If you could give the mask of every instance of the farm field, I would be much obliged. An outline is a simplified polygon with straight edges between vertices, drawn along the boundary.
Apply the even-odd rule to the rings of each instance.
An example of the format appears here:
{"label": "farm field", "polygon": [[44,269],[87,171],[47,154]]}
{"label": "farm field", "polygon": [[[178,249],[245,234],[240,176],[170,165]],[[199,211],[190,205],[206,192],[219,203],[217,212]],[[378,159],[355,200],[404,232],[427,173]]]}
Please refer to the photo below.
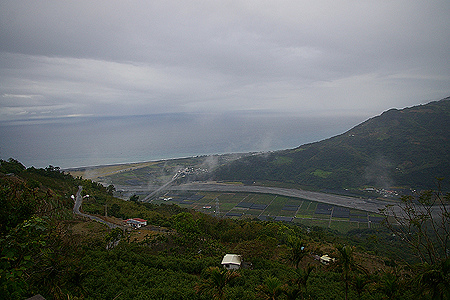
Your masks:
{"label": "farm field", "polygon": [[308,200],[275,195],[237,192],[183,192],[171,191],[152,201],[156,204],[176,204],[182,207],[190,208],[208,214],[234,219],[255,218],[262,220],[272,220],[299,223],[308,226],[315,226],[326,227],[344,233],[354,229],[373,227],[377,227],[384,218],[380,215],[343,207],[316,202]]}

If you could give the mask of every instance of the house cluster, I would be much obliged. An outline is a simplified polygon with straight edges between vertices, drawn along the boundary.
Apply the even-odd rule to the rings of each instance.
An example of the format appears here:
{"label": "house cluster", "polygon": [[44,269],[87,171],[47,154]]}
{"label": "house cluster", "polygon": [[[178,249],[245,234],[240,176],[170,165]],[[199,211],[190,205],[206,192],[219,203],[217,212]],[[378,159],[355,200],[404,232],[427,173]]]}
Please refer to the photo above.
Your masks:
{"label": "house cluster", "polygon": [[362,191],[372,193],[377,193],[386,198],[398,197],[399,196],[399,192],[394,190],[378,189],[370,187],[368,188],[366,188]]}
{"label": "house cluster", "polygon": [[[247,262],[248,263],[244,262],[241,255],[233,254],[226,254],[223,258],[221,264],[225,269],[230,270],[236,270],[242,268],[252,268],[251,263]],[[312,257],[316,260],[325,265],[327,265],[333,262],[335,262],[335,258],[333,258],[326,254],[321,256],[315,255],[313,253]]]}
{"label": "house cluster", "polygon": [[172,179],[174,180],[179,178],[183,178],[189,175],[197,175],[205,173],[209,172],[208,171],[208,169],[200,168],[186,167],[186,168],[178,170],[176,174],[174,175]]}
{"label": "house cluster", "polygon": [[130,219],[124,220],[125,223],[133,228],[137,229],[142,227],[143,226],[147,226],[147,220],[146,220],[139,218],[134,218]]}

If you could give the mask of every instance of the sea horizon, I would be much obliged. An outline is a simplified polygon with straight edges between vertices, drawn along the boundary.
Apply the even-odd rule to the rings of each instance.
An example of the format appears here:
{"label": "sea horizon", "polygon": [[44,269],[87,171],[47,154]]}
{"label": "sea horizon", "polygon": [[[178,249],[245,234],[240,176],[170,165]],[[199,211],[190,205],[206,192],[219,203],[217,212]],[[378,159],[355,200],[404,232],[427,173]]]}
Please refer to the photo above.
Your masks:
{"label": "sea horizon", "polygon": [[343,133],[367,119],[365,115],[314,116],[300,115],[252,113],[230,114],[206,114],[171,113],[139,116],[85,117],[73,117],[69,118],[4,121],[0,121],[0,158],[5,160],[11,157],[18,160],[27,167],[33,166],[39,168],[51,165],[64,169],[176,159],[190,157],[236,153],[267,152],[294,148],[307,143],[316,142]]}

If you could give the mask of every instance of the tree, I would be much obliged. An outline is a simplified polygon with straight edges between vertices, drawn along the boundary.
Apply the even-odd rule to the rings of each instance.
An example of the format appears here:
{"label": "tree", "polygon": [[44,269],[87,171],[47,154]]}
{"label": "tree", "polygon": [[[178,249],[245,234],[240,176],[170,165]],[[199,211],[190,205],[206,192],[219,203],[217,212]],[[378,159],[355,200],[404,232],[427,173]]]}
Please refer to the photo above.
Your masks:
{"label": "tree", "polygon": [[343,280],[345,284],[345,299],[348,299],[348,292],[350,280],[350,272],[353,266],[354,266],[353,253],[353,248],[347,245],[343,245],[345,246],[338,246],[337,248],[339,255],[339,259],[338,263],[342,268],[342,274]]}
{"label": "tree", "polygon": [[386,207],[382,212],[385,214],[387,227],[401,239],[407,246],[411,248],[420,262],[414,269],[416,275],[413,281],[418,290],[420,295],[430,295],[432,299],[450,299],[450,193],[442,194],[440,180],[437,191],[423,191],[410,196],[403,196],[401,204],[397,207],[391,206]]}
{"label": "tree", "polygon": [[202,294],[208,293],[212,291],[214,299],[222,300],[225,296],[225,288],[236,278],[241,275],[235,271],[231,270],[222,269],[217,267],[208,267],[205,272],[208,278],[200,284],[196,286],[197,293]]}
{"label": "tree", "polygon": [[391,205],[382,210],[385,216],[385,223],[390,230],[394,233],[412,249],[422,263],[427,263],[431,265],[438,263],[442,260],[448,259],[450,254],[450,192],[444,195],[440,188],[436,191],[429,191],[419,192],[414,195],[401,197],[402,203],[398,206]]}
{"label": "tree", "polygon": [[172,222],[172,226],[178,233],[185,234],[199,233],[199,230],[198,225],[194,219],[192,214],[187,212],[183,212],[176,215],[172,216],[171,220]]}
{"label": "tree", "polygon": [[387,272],[382,275],[381,279],[378,284],[378,288],[382,293],[386,295],[387,299],[392,300],[392,299],[396,299],[399,294],[400,288],[399,276],[397,274],[389,272]]}
{"label": "tree", "polygon": [[426,263],[419,266],[418,273],[413,282],[415,286],[419,287],[419,295],[429,295],[433,299],[450,299],[450,259],[448,258],[435,265],[430,265]]}
{"label": "tree", "polygon": [[0,236],[0,299],[21,299],[25,298],[26,292],[29,288],[27,280],[27,275],[33,267],[33,259],[41,255],[42,244],[45,245],[44,238],[47,233],[47,223],[41,218],[33,218],[26,220],[19,224],[5,236]]}
{"label": "tree", "polygon": [[299,268],[295,269],[295,274],[293,279],[288,281],[288,285],[284,289],[285,296],[289,299],[297,299],[301,295],[303,300],[307,297],[308,293],[307,285],[310,275],[315,268],[315,267],[309,264],[304,268]]}
{"label": "tree", "polygon": [[273,300],[277,299],[283,294],[284,290],[281,281],[276,277],[271,276],[266,278],[263,284],[257,287],[258,294],[260,295],[262,299]]}
{"label": "tree", "polygon": [[372,282],[372,281],[368,275],[364,274],[355,274],[352,279],[351,284],[354,288],[357,293],[358,297],[358,299],[361,299],[362,294],[366,289],[367,285]]}
{"label": "tree", "polygon": [[308,280],[311,273],[315,268],[314,266],[309,265],[304,269],[296,269],[297,276],[297,280],[298,288],[303,291],[303,295],[307,295],[308,294],[307,285]]}
{"label": "tree", "polygon": [[116,246],[117,246],[120,241],[124,236],[125,235],[123,230],[120,228],[119,227],[112,229],[106,236],[106,240],[107,244],[106,249],[108,250],[112,249]]}
{"label": "tree", "polygon": [[51,224],[44,218],[33,216],[15,227],[4,237],[0,237],[0,299],[25,299],[31,287],[35,287],[56,299],[60,299],[63,293],[59,285],[59,283],[65,267],[62,261],[65,257],[67,242],[70,240],[63,241],[63,236],[67,233],[56,224]]}
{"label": "tree", "polygon": [[9,158],[8,161],[0,160],[0,172],[7,174],[9,173],[18,174],[25,170],[25,166],[24,166],[18,161],[12,158]]}
{"label": "tree", "polygon": [[118,204],[114,203],[113,203],[109,209],[108,214],[109,212],[109,215],[120,218],[121,216],[120,211],[121,207]]}
{"label": "tree", "polygon": [[25,220],[29,218],[38,207],[40,207],[40,199],[37,198],[35,193],[24,183],[20,181],[12,179],[8,177],[0,178],[0,235],[4,234]]}
{"label": "tree", "polygon": [[106,190],[109,195],[113,195],[113,194],[116,190],[114,185],[112,184],[110,184],[106,189]]}
{"label": "tree", "polygon": [[129,200],[133,202],[137,202],[139,200],[139,196],[135,194],[131,196]]}
{"label": "tree", "polygon": [[283,291],[286,296],[287,299],[289,300],[293,300],[297,299],[300,294],[301,296],[301,290],[297,287],[295,286],[291,287],[287,286]]}
{"label": "tree", "polygon": [[293,236],[289,236],[287,240],[288,246],[289,246],[288,259],[295,267],[297,270],[299,265],[299,264],[303,257],[307,254],[306,245],[300,238]]}

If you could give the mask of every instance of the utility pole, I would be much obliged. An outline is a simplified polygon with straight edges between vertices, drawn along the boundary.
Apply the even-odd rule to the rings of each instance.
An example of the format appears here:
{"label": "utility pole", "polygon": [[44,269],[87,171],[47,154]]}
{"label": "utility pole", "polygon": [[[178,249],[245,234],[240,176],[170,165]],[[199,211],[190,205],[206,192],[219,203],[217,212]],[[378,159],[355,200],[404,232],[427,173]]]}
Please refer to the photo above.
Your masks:
{"label": "utility pole", "polygon": [[217,196],[216,198],[216,212],[215,210],[216,217],[220,217],[220,211],[219,200]]}

